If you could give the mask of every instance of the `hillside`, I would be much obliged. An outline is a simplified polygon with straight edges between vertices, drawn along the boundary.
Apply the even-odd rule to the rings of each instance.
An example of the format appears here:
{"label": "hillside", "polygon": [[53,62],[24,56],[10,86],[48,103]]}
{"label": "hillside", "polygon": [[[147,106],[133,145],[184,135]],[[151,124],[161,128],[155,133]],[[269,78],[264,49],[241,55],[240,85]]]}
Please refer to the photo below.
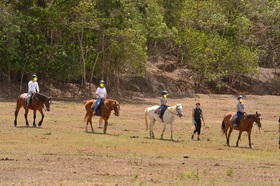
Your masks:
{"label": "hillside", "polygon": [[[131,98],[144,97],[157,97],[162,90],[167,90],[171,97],[191,96],[196,93],[209,94],[215,93],[228,94],[241,94],[270,95],[280,95],[280,70],[275,71],[274,69],[262,68],[258,69],[259,73],[253,76],[242,76],[237,84],[233,88],[226,84],[224,87],[219,90],[215,89],[215,85],[205,84],[198,86],[197,83],[197,75],[190,70],[179,67],[175,61],[169,60],[167,61],[147,62],[147,69],[145,77],[127,77],[123,76],[120,80],[120,86],[117,93],[116,88],[107,87],[110,96],[115,97],[124,98],[124,95]],[[87,84],[86,91],[87,94],[84,94],[84,90],[81,89],[79,84],[47,84],[39,80],[41,92],[47,95],[49,95],[58,99],[85,99],[94,97],[92,93],[97,86]],[[8,82],[0,82],[0,99],[15,99],[20,92],[20,82],[6,83]],[[28,87],[24,85],[28,82],[23,82],[23,89],[21,92],[26,92]]]}

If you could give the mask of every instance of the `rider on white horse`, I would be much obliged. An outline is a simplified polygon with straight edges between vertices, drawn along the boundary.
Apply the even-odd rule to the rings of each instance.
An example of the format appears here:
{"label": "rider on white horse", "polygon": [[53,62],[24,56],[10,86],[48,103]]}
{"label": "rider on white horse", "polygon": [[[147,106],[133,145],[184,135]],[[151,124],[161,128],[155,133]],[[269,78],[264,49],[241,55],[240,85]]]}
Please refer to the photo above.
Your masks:
{"label": "rider on white horse", "polygon": [[161,104],[159,110],[160,108],[159,115],[160,119],[161,117],[162,123],[163,121],[163,116],[165,109],[166,111],[167,105],[166,106],[167,102],[167,95],[168,95],[167,91],[163,91],[162,93],[162,97],[160,99]]}

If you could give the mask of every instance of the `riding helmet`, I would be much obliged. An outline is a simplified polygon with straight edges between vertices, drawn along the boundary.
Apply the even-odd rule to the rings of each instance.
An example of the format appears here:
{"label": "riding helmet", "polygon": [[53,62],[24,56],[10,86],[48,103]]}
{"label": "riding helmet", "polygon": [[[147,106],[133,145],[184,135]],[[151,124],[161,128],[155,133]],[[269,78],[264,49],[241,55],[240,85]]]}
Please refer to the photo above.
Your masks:
{"label": "riding helmet", "polygon": [[164,90],[162,93],[162,95],[167,95],[168,94],[167,91]]}
{"label": "riding helmet", "polygon": [[32,75],[32,79],[35,78],[37,78],[37,76],[38,75],[34,74]]}
{"label": "riding helmet", "polygon": [[242,95],[240,95],[236,98],[239,100],[239,99],[243,99]]}
{"label": "riding helmet", "polygon": [[105,84],[104,80],[102,80],[98,83],[101,84]]}

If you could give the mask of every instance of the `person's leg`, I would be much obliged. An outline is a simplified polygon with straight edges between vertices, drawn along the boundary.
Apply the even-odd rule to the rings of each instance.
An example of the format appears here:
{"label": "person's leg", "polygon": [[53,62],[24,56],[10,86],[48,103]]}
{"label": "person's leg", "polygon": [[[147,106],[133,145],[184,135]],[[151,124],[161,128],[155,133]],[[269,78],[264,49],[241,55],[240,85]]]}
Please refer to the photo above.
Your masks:
{"label": "person's leg", "polygon": [[197,127],[197,134],[198,132],[197,140],[200,140],[201,126],[201,119],[197,120],[196,119]]}
{"label": "person's leg", "polygon": [[197,123],[194,123],[195,127],[195,131],[194,129],[192,136],[191,137],[192,140],[194,137],[194,135],[197,131],[198,133],[198,129],[197,125],[198,127]]}
{"label": "person's leg", "polygon": [[27,102],[26,107],[27,109],[30,105],[30,101],[32,96],[32,93],[30,92],[28,92]]}
{"label": "person's leg", "polygon": [[97,98],[96,103],[94,108],[93,115],[97,112],[96,111],[98,108],[101,102],[101,99],[99,98]]}
{"label": "person's leg", "polygon": [[160,107],[159,116],[162,120],[163,114],[164,105],[161,105]]}
{"label": "person's leg", "polygon": [[234,127],[237,127],[237,123],[240,116],[240,113],[238,112],[237,111],[236,116],[234,123]]}
{"label": "person's leg", "polygon": [[103,128],[103,124],[102,126],[103,120],[101,116],[99,119],[98,129],[99,128]]}

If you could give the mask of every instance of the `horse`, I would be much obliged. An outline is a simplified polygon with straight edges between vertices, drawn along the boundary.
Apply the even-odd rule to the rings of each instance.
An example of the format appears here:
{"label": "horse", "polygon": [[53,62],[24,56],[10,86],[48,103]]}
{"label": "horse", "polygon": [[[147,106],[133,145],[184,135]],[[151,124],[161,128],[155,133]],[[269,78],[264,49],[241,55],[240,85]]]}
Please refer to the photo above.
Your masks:
{"label": "horse", "polygon": [[[163,128],[161,136],[161,139],[163,139],[163,135],[165,131],[166,127],[167,124],[170,123],[171,131],[171,140],[174,141],[173,136],[173,124],[175,120],[175,116],[178,115],[179,117],[183,116],[183,112],[182,105],[180,104],[176,104],[176,105],[168,107],[164,113],[163,118]],[[148,130],[148,120],[149,118],[150,132],[150,138],[154,138],[153,126],[156,121],[161,122],[162,122],[161,118],[158,117],[160,116],[156,113],[154,112],[160,107],[158,106],[154,106],[147,108],[144,112],[145,116],[146,130]]]}
{"label": "horse", "polygon": [[[120,103],[118,101],[111,99],[106,99],[104,103],[105,104],[101,106],[101,116],[102,118],[105,122],[103,130],[103,133],[106,134],[106,132],[108,124],[108,120],[112,110],[114,110],[114,114],[117,116],[119,116],[120,107]],[[97,101],[95,100],[88,100],[85,105],[86,113],[85,118],[84,116],[84,121],[87,120],[86,125],[86,132],[88,132],[88,123],[90,123],[92,133],[95,133],[93,129],[92,123],[93,111],[92,105]],[[98,112],[96,112],[95,116],[98,116]]]}
{"label": "horse", "polygon": [[[259,129],[261,128],[262,124],[261,119],[262,121],[261,115],[257,111],[256,114],[248,114],[250,115],[245,114],[240,121],[240,123],[238,127],[234,127],[234,122],[236,115],[235,113],[228,113],[225,115],[221,126],[222,134],[225,134],[226,138],[226,142],[227,146],[230,146],[229,141],[231,133],[234,130],[232,129],[239,130],[239,134],[238,139],[236,143],[236,147],[238,147],[238,145],[242,132],[245,131],[248,133],[249,147],[252,148],[253,148],[252,144],[251,143],[251,133],[254,121],[258,125]],[[228,131],[229,128],[229,133]]]}
{"label": "horse", "polygon": [[33,119],[34,119],[33,123],[33,127],[36,127],[35,118],[36,120],[36,111],[38,110],[41,114],[42,117],[38,124],[38,126],[41,126],[43,122],[44,116],[43,109],[45,105],[46,107],[45,111],[50,111],[51,98],[39,93],[37,93],[32,96],[30,105],[28,108],[26,107],[27,103],[27,93],[22,93],[24,94],[19,95],[16,102],[15,118],[14,123],[15,128],[17,125],[17,118],[20,108],[23,107],[25,108],[25,112],[24,116],[26,121],[26,126],[29,126],[29,123],[27,117],[29,110],[29,109],[33,110]]}

